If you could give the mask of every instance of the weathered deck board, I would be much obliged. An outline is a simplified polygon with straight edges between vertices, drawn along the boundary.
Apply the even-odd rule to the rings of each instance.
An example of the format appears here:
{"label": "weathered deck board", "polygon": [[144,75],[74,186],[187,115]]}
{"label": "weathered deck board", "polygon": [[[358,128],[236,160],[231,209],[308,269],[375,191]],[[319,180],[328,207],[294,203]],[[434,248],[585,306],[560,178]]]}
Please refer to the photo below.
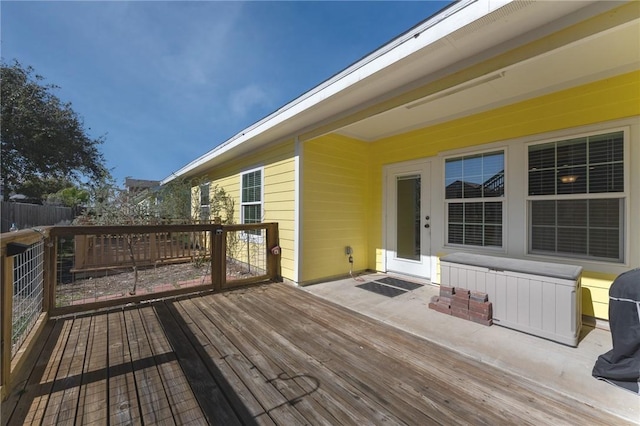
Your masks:
{"label": "weathered deck board", "polygon": [[[164,388],[173,416],[179,424],[189,424],[202,419],[202,413],[191,387],[182,371],[180,363],[185,363],[185,358],[178,361],[171,346],[167,340],[165,332],[159,322],[154,309],[150,308],[145,308],[140,310],[147,336]],[[176,346],[175,354],[179,355],[181,347]],[[196,392],[200,391],[199,387],[193,386]],[[163,305],[159,304],[158,309]]]}
{"label": "weathered deck board", "polygon": [[[304,395],[306,391],[301,386],[300,381],[292,378],[290,374],[282,369],[264,354],[272,352],[265,351],[262,346],[251,345],[243,336],[246,330],[231,323],[233,317],[227,313],[226,318],[222,316],[218,310],[212,308],[207,304],[201,304],[201,308],[209,320],[215,323],[224,337],[224,346],[230,351],[238,351],[243,354],[242,365],[237,371],[256,396],[260,394],[262,403],[268,413],[281,422],[290,422],[303,423],[308,422],[312,424],[336,424],[336,419],[328,413],[322,405],[311,399],[301,399],[299,395]],[[290,404],[296,404],[296,409],[304,418],[279,417],[288,411],[281,408]],[[273,386],[278,391],[280,395],[274,395]]]}
{"label": "weathered deck board", "polygon": [[[230,367],[223,356],[216,347],[211,344],[204,331],[211,328],[210,324],[206,321],[198,323],[194,322],[193,318],[200,319],[205,317],[197,307],[187,305],[192,301],[188,300],[181,303],[172,304],[168,306],[174,317],[181,318],[181,330],[191,341],[196,346],[196,350],[214,379],[214,383],[207,383],[207,386],[219,385],[219,392],[215,392],[211,399],[213,408],[225,404],[224,395],[228,397],[230,405],[234,407],[240,421],[244,424],[254,422],[258,424],[271,425],[275,424],[267,414],[264,409],[246,386]],[[218,413],[212,412],[209,417],[221,424],[232,423],[225,418],[215,418]],[[184,309],[185,304],[190,310]]]}
{"label": "weathered deck board", "polygon": [[[248,304],[248,310],[262,322],[275,325],[274,329],[288,339],[290,345],[295,345],[309,355],[321,360],[323,367],[330,370],[337,376],[354,384],[356,388],[363,390],[362,398],[367,398],[378,405],[378,411],[384,412],[407,424],[420,424],[449,421],[459,422],[458,417],[477,415],[473,411],[466,413],[465,406],[460,406],[451,411],[446,403],[441,407],[429,403],[414,387],[424,383],[424,378],[418,378],[415,370],[407,370],[394,359],[383,355],[370,348],[370,344],[355,342],[323,328],[312,319],[287,305],[285,301],[279,300],[279,310],[283,315],[275,315],[265,308],[274,302],[268,296],[263,295],[267,300],[259,302],[251,295],[243,295],[243,303]],[[292,319],[297,322],[297,327],[286,326]],[[356,334],[361,334],[363,330],[355,329]],[[395,344],[394,339],[388,344]],[[377,340],[376,336],[369,337]]]}
{"label": "weathered deck board", "polygon": [[[51,372],[52,368],[57,367],[56,359],[60,360],[58,355],[63,351],[66,340],[58,336],[64,336],[70,329],[70,323],[56,322],[50,322],[44,330],[43,339],[47,341],[36,355],[36,361],[33,369],[26,379],[24,388],[19,392],[14,392],[3,404],[1,412],[3,424],[10,415],[15,418],[24,419],[24,424],[31,424],[42,417],[46,406],[53,381],[47,384],[46,378],[51,376],[55,377],[55,370]],[[31,404],[15,404],[21,399],[31,401]]]}
{"label": "weathered deck board", "polygon": [[124,316],[122,311],[115,311],[108,314],[107,320],[108,324],[108,410],[109,424],[115,425],[140,424],[140,413],[130,352],[124,324]]}
{"label": "weathered deck board", "polygon": [[[403,379],[401,387],[408,395],[415,390],[407,388],[412,385],[421,393],[428,393],[428,399],[438,407],[452,406],[452,394],[458,402],[454,406],[455,413],[446,413],[452,417],[464,412],[465,405],[472,405],[463,417],[475,415],[477,422],[481,422],[485,415],[488,422],[527,423],[539,424],[565,422],[576,424],[587,421],[590,425],[599,423],[601,413],[578,401],[567,398],[560,398],[556,392],[524,379],[514,380],[513,376],[500,370],[486,366],[437,345],[429,344],[427,354],[423,340],[407,333],[400,333],[392,327],[377,327],[371,319],[351,313],[323,300],[312,300],[299,292],[282,292],[279,287],[257,299],[253,296],[254,303],[265,305],[276,302],[285,315],[309,317],[323,329],[347,336],[348,341],[355,342],[363,348],[371,347],[372,352],[365,357],[371,359],[381,355],[387,356],[391,363],[395,360],[404,364],[395,375],[411,371],[420,373]],[[351,327],[341,326],[347,320]],[[504,419],[494,419],[498,415]]]}
{"label": "weathered deck board", "polygon": [[[247,359],[247,354],[245,354],[231,342],[225,334],[218,328],[218,324],[213,322],[214,326],[207,329],[205,333],[211,344],[218,348],[221,353],[222,357],[227,363],[233,372],[238,376],[261,405],[269,416],[273,419],[275,423],[284,424],[298,424],[305,423],[304,417],[296,410],[287,409],[288,401],[286,397],[270,381],[270,377],[266,377],[251,361]],[[206,302],[200,305],[207,306]],[[207,320],[212,321],[211,316]]]}
{"label": "weathered deck board", "polygon": [[[373,420],[375,424],[388,422],[392,419],[383,413],[378,405],[370,402],[363,392],[342,379],[324,366],[322,361],[299,349],[267,324],[259,321],[232,303],[220,298],[215,301],[220,304],[219,310],[226,313],[231,323],[239,322],[235,327],[242,330],[241,336],[254,343],[255,347],[270,347],[270,356],[277,362],[282,364],[285,371],[285,377],[292,377],[304,384],[305,397],[317,398],[334,416],[340,424],[360,424],[369,423]],[[318,377],[322,372],[322,378]]]}
{"label": "weathered deck board", "polygon": [[283,284],[276,284],[218,294],[168,300],[90,315],[54,320],[48,326],[28,380],[2,406],[2,424],[230,424],[430,424],[434,423],[515,424],[625,424],[623,420],[523,379],[486,365]]}
{"label": "weathered deck board", "polygon": [[[124,310],[127,336],[132,359],[136,387],[142,416],[144,423],[163,424],[170,424],[173,416],[160,374],[157,359],[154,358],[141,316],[141,310]],[[147,306],[140,309],[149,309]]]}
{"label": "weathered deck board", "polygon": [[85,317],[73,320],[71,332],[68,339],[54,380],[53,387],[44,415],[43,424],[47,425],[62,424],[73,424],[78,404],[78,395],[86,351],[91,319],[90,317]]}
{"label": "weathered deck board", "polygon": [[[166,340],[166,351],[173,347],[180,363],[176,368],[182,366],[183,376],[180,380],[182,384],[183,391],[190,401],[190,406],[187,411],[191,415],[189,421],[202,419],[203,413],[209,423],[233,425],[239,423],[231,407],[204,364],[194,348],[193,343],[188,340],[177,322],[164,304],[159,304],[155,306],[158,317],[164,326],[167,338],[172,342],[171,347]],[[202,406],[201,412],[196,399],[196,395],[203,401],[207,401]],[[176,377],[180,375],[179,371],[175,370]],[[180,419],[180,424],[184,420],[188,419]]]}
{"label": "weathered deck board", "polygon": [[107,353],[109,345],[107,335],[108,328],[106,315],[100,315],[93,318],[93,324],[87,348],[87,353],[85,359],[85,365],[82,375],[82,385],[78,402],[78,411],[76,417],[76,424],[107,424],[107,391],[108,387],[107,380],[107,374],[108,362]]}

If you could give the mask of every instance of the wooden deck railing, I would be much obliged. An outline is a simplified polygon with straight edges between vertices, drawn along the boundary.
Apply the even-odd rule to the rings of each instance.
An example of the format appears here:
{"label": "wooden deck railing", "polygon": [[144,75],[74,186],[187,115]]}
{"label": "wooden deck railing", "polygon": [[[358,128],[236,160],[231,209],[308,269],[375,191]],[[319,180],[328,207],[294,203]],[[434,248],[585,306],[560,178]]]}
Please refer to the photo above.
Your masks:
{"label": "wooden deck railing", "polygon": [[280,280],[280,262],[277,222],[246,225],[199,224],[195,225],[73,226],[60,226],[37,228],[2,234],[1,238],[2,280],[0,287],[0,383],[2,398],[9,393],[11,379],[22,366],[24,354],[28,353],[49,317],[81,312],[199,291],[220,291],[235,287]]}

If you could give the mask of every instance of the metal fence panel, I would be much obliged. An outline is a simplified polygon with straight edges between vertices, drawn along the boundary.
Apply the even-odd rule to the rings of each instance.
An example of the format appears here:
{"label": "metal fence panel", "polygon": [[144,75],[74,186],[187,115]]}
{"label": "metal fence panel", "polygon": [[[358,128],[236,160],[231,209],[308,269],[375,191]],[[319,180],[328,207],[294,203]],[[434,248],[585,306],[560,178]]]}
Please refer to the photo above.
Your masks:
{"label": "metal fence panel", "polygon": [[42,312],[43,302],[44,276],[44,241],[33,244],[23,253],[14,257],[14,264],[13,302],[12,323],[12,357],[16,353],[34,326],[39,316]]}

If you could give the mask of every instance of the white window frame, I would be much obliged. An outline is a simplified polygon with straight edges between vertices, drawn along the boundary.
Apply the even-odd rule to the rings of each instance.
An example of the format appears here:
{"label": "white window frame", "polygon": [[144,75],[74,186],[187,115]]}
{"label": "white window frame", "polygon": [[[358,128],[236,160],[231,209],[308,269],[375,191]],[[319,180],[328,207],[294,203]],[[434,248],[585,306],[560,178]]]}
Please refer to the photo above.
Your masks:
{"label": "white window frame", "polygon": [[[442,195],[444,202],[444,246],[451,248],[461,248],[467,250],[474,250],[494,252],[505,252],[506,248],[507,215],[508,197],[508,175],[507,171],[508,151],[506,146],[501,145],[486,148],[481,150],[460,150],[443,157],[442,158]],[[503,155],[503,169],[504,184],[503,195],[499,197],[489,197],[453,199],[447,199],[446,194],[446,166],[447,160],[464,158],[483,154],[500,153]],[[500,202],[502,207],[501,236],[501,246],[490,246],[449,243],[449,203],[466,203],[479,202],[483,203],[488,202]]]}
{"label": "white window frame", "polygon": [[[629,254],[629,247],[626,240],[629,220],[630,186],[630,139],[629,126],[624,127],[602,128],[593,131],[565,134],[551,138],[525,143],[524,153],[525,157],[525,209],[527,217],[526,242],[526,254],[530,256],[580,260],[592,263],[601,263],[613,265],[626,265]],[[529,148],[532,146],[567,140],[600,135],[618,132],[623,132],[623,139],[624,191],[620,192],[541,195],[529,195]],[[548,251],[532,250],[533,239],[532,218],[531,210],[533,201],[556,200],[592,200],[594,199],[623,199],[620,214],[620,238],[619,245],[621,253],[618,259],[612,259],[560,252],[553,253]]]}
{"label": "white window frame", "polygon": [[[259,167],[254,169],[246,170],[240,174],[240,219],[242,224],[245,224],[245,218],[244,207],[250,205],[259,205],[260,220],[260,224],[264,219],[264,180],[265,178],[264,167]],[[244,189],[243,184],[244,176],[259,171],[260,173],[260,202],[245,202],[243,198]],[[242,232],[242,236],[246,239],[253,242],[261,243],[263,239],[262,235],[257,235],[246,232]]]}

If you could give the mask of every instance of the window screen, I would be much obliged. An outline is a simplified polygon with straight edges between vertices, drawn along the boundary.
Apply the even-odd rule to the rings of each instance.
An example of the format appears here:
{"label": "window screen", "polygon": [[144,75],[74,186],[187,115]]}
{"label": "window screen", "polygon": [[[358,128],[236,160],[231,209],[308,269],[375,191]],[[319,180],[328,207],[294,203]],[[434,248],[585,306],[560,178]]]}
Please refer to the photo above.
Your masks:
{"label": "window screen", "polygon": [[616,132],[603,135],[593,136],[529,146],[529,195],[594,194],[599,193],[624,192],[623,132]]}
{"label": "window screen", "polygon": [[261,201],[262,183],[262,174],[261,170],[243,174],[242,177],[242,203],[248,203],[259,202]]}
{"label": "window screen", "polygon": [[529,247],[531,253],[544,253],[619,261],[623,260],[624,186],[624,136],[622,131],[534,145],[528,148],[528,182],[530,229]]}
{"label": "window screen", "polygon": [[210,185],[211,184],[208,183],[200,185],[200,221],[210,221]]}
{"label": "window screen", "polygon": [[[262,170],[256,170],[242,175],[241,199],[242,223],[248,224],[255,223],[260,223],[262,219]],[[260,234],[259,230],[248,232]]]}

